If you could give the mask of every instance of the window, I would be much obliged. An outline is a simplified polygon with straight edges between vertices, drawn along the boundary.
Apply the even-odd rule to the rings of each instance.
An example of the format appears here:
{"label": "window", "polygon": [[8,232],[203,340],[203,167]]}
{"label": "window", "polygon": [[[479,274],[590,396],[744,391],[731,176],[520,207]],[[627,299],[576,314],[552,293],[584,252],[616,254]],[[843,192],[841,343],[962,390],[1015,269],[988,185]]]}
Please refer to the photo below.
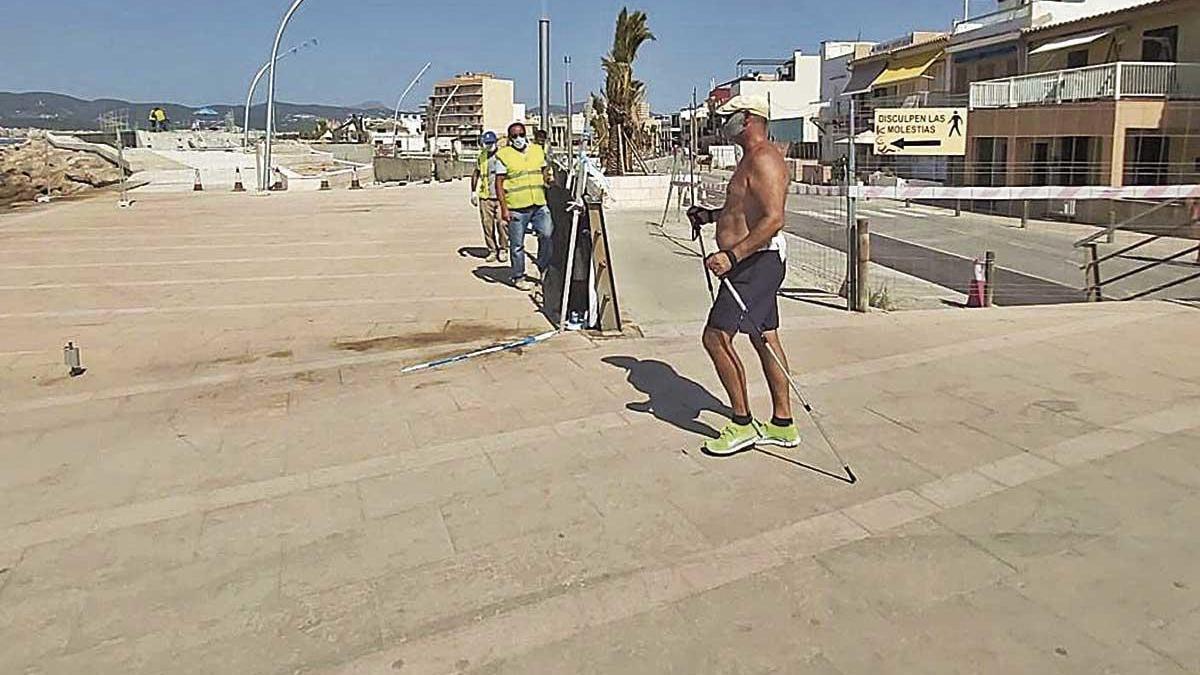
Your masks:
{"label": "window", "polygon": [[964,65],[960,65],[955,68],[954,75],[954,80],[953,93],[964,93],[968,91],[970,83],[968,67]]}
{"label": "window", "polygon": [[1003,186],[1007,184],[1007,138],[991,137],[981,137],[975,140],[975,186],[984,187],[990,187]]}
{"label": "window", "polygon": [[1067,68],[1070,69],[1079,68],[1087,66],[1089,61],[1089,50],[1085,49],[1070,51],[1067,55]]}
{"label": "window", "polygon": [[1171,26],[1158,29],[1145,31],[1142,40],[1142,61],[1163,62],[1173,62],[1177,60],[1178,26]]}
{"label": "window", "polygon": [[1125,183],[1131,185],[1164,185],[1168,183],[1169,173],[1170,138],[1166,136],[1143,134],[1131,134],[1128,139],[1126,150]]}
{"label": "window", "polygon": [[1089,137],[1061,137],[1055,139],[1052,159],[1053,177],[1057,185],[1074,186],[1081,186],[1091,184],[1092,171],[1091,154],[1093,138]]}
{"label": "window", "polygon": [[1033,186],[1045,186],[1049,185],[1050,177],[1050,143],[1044,141],[1034,142],[1031,146],[1031,168],[1030,184]]}

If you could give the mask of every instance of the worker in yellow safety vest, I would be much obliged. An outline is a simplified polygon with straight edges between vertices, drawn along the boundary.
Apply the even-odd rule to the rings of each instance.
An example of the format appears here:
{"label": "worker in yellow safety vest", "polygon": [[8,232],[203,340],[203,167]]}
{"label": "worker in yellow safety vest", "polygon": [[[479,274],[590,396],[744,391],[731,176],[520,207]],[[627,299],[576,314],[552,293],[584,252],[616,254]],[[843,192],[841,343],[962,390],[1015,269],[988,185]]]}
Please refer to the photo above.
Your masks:
{"label": "worker in yellow safety vest", "polygon": [[536,234],[538,241],[536,264],[542,277],[551,262],[553,225],[546,198],[546,187],[553,184],[553,177],[543,147],[529,142],[524,124],[516,122],[508,127],[508,145],[497,152],[495,159],[496,189],[501,219],[508,227],[511,268],[510,280],[514,287],[526,291],[534,288],[533,282],[526,278],[524,241],[527,231]]}
{"label": "worker in yellow safety vest", "polygon": [[472,204],[478,207],[485,245],[488,251],[486,262],[506,262],[509,248],[507,222],[500,221],[499,204],[496,193],[495,157],[498,150],[498,138],[495,132],[487,131],[480,138],[480,150],[471,182]]}
{"label": "worker in yellow safety vest", "polygon": [[151,131],[166,131],[168,120],[165,110],[161,107],[156,106],[150,111],[149,120],[151,127]]}

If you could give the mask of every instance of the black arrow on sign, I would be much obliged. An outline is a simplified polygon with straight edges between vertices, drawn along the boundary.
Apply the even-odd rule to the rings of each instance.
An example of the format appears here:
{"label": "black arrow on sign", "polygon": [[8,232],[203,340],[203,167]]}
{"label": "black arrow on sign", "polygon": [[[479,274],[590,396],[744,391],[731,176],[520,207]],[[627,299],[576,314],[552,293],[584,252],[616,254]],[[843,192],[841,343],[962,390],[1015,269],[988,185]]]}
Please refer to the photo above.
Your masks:
{"label": "black arrow on sign", "polygon": [[907,147],[939,147],[942,145],[942,141],[937,139],[929,140],[907,140],[902,137],[891,142],[892,145],[900,149],[904,149]]}

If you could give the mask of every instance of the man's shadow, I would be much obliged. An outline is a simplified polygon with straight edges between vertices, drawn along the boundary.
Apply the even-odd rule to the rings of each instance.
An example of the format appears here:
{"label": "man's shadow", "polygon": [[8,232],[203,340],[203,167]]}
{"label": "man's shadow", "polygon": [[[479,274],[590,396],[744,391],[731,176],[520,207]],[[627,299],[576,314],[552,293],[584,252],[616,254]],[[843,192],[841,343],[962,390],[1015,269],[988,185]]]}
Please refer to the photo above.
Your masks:
{"label": "man's shadow", "polygon": [[601,359],[607,364],[628,371],[627,380],[630,385],[647,396],[647,401],[628,403],[625,408],[635,412],[649,414],[682,430],[710,438],[717,438],[718,432],[699,420],[702,412],[713,412],[729,419],[732,415],[731,409],[714,397],[705,387],[677,373],[672,366],[657,360],[642,360],[626,356],[612,356]]}

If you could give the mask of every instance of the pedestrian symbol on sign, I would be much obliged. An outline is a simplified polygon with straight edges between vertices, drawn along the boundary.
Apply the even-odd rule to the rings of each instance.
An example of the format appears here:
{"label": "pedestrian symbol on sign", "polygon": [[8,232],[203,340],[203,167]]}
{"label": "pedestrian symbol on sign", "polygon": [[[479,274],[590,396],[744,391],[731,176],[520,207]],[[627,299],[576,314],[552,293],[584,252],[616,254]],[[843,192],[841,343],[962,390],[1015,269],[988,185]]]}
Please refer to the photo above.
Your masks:
{"label": "pedestrian symbol on sign", "polygon": [[956,110],[950,120],[950,127],[949,136],[956,136],[954,135],[963,136],[961,127],[963,121],[962,117]]}

